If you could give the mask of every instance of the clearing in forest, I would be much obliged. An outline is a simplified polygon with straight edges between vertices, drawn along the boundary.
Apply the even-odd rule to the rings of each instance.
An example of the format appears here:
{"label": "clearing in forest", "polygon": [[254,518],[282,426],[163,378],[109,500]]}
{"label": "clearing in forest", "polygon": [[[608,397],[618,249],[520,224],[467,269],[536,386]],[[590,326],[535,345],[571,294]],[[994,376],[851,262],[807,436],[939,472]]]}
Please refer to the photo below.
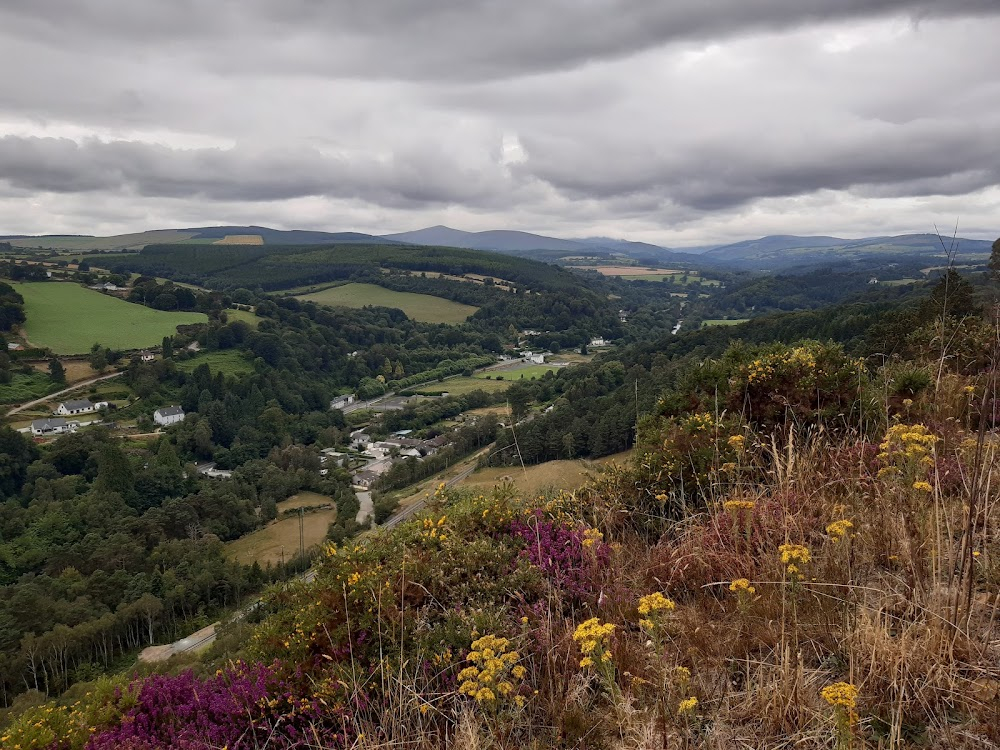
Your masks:
{"label": "clearing in forest", "polygon": [[[299,519],[297,514],[278,520],[272,521],[265,527],[226,544],[225,553],[228,559],[247,565],[257,562],[262,566],[287,562],[294,558],[299,550]],[[304,545],[306,549],[323,542],[326,537],[329,525],[336,519],[336,509],[330,509],[310,511],[303,514]]]}
{"label": "clearing in forest", "polygon": [[359,308],[366,306],[380,306],[400,309],[410,318],[419,322],[457,324],[463,322],[479,308],[430,295],[395,291],[371,284],[350,283],[309,294],[297,295],[297,299],[332,306]]}

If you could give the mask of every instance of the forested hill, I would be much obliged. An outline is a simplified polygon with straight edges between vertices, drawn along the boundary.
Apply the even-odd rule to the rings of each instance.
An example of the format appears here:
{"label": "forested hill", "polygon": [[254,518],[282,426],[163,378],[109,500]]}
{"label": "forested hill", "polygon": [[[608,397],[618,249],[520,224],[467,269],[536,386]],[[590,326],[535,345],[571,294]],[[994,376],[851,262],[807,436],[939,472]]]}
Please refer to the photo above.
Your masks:
{"label": "forested hill", "polygon": [[533,291],[554,291],[578,288],[581,283],[572,273],[553,265],[497,253],[446,247],[424,247],[399,245],[343,244],[318,247],[314,245],[243,245],[217,246],[170,244],[153,244],[134,254],[100,255],[100,263],[113,269],[157,275],[216,288],[229,289],[244,287],[273,291],[314,284],[348,279],[359,273],[392,269],[453,275],[476,274],[514,283]]}

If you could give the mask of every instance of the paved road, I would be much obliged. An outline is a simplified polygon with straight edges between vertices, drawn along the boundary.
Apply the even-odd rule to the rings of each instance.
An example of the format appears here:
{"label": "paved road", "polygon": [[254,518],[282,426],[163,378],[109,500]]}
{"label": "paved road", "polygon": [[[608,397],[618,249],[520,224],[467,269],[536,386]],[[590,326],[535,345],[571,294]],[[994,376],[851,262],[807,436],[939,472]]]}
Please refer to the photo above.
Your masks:
{"label": "paved road", "polygon": [[373,514],[374,510],[372,497],[370,492],[356,492],[360,507],[356,517],[357,523],[363,525],[368,518]]}
{"label": "paved road", "polygon": [[56,392],[48,395],[42,398],[33,400],[14,408],[7,412],[7,417],[65,394],[67,394],[95,383],[123,375],[122,371],[110,374],[94,378],[74,384],[74,385]]}

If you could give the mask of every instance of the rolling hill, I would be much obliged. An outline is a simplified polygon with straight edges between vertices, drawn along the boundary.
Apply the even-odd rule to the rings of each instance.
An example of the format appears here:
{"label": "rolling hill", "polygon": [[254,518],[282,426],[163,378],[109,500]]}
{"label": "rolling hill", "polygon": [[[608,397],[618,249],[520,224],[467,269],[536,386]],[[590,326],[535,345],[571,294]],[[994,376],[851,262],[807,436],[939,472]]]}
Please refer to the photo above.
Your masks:
{"label": "rolling hill", "polygon": [[941,237],[935,234],[926,233],[853,239],[821,236],[805,236],[777,235],[725,245],[706,251],[702,257],[707,261],[725,265],[774,269],[799,265],[813,265],[833,262],[888,261],[899,259],[944,259],[949,251],[955,253],[957,259],[978,260],[990,254],[991,244],[988,240]]}

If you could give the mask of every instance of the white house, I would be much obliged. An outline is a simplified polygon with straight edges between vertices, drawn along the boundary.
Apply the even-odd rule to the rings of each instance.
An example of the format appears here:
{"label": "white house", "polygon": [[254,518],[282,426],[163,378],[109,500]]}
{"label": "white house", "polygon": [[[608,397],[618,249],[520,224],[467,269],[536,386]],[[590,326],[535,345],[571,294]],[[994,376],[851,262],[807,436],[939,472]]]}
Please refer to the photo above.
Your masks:
{"label": "white house", "polygon": [[359,450],[365,450],[371,443],[371,437],[362,430],[361,429],[351,432],[350,437],[352,447]]}
{"label": "white house", "polygon": [[59,404],[55,412],[58,416],[68,416],[81,414],[92,413],[102,408],[107,408],[109,404],[105,401],[93,403],[87,399],[81,400],[70,400]]}
{"label": "white house", "polygon": [[596,337],[592,338],[589,345],[592,347],[603,347],[607,345],[606,340],[602,337]]}
{"label": "white house", "polygon": [[153,418],[154,422],[158,425],[167,426],[181,422],[185,419],[185,414],[181,406],[169,406],[154,411]]}
{"label": "white house", "polygon": [[30,430],[33,435],[42,435],[61,434],[69,432],[75,432],[80,423],[73,421],[68,421],[62,418],[46,418],[48,419],[35,420],[31,422]]}
{"label": "white house", "polygon": [[525,361],[530,362],[534,364],[544,364],[545,358],[545,354],[541,353],[530,353],[529,351],[528,356],[525,357]]}
{"label": "white house", "polygon": [[147,350],[142,350],[140,353],[140,360],[143,362],[151,362],[155,360],[155,355],[151,352]]}
{"label": "white house", "polygon": [[330,403],[330,410],[342,409],[355,402],[355,395],[351,394],[349,395],[344,395],[334,398]]}

